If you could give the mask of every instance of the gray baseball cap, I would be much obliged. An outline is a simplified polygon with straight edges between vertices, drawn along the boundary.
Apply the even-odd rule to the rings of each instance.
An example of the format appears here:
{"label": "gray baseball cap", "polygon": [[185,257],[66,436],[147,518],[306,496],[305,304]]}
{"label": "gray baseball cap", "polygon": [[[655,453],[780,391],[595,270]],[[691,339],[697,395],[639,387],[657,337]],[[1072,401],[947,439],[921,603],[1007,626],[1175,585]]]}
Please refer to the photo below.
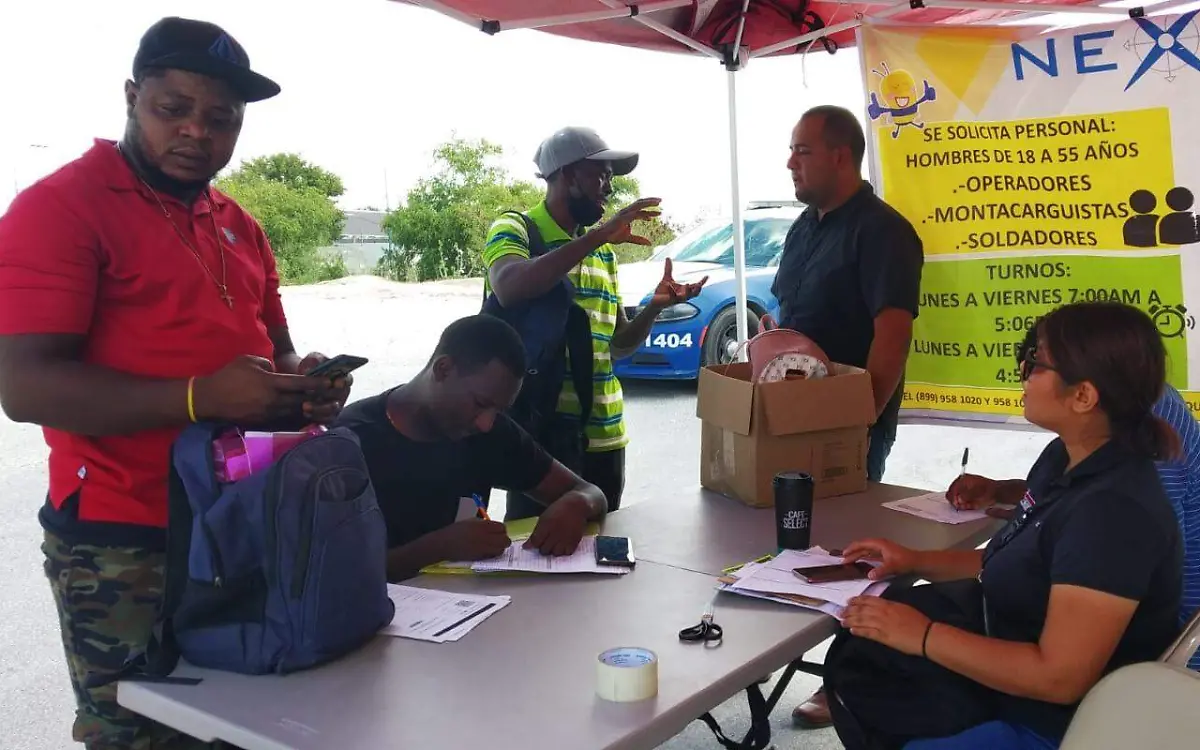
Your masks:
{"label": "gray baseball cap", "polygon": [[581,127],[566,127],[553,134],[539,146],[533,158],[539,171],[539,177],[548,178],[562,168],[583,160],[607,161],[611,163],[613,174],[617,176],[631,174],[638,162],[639,156],[636,152],[611,150],[593,129]]}

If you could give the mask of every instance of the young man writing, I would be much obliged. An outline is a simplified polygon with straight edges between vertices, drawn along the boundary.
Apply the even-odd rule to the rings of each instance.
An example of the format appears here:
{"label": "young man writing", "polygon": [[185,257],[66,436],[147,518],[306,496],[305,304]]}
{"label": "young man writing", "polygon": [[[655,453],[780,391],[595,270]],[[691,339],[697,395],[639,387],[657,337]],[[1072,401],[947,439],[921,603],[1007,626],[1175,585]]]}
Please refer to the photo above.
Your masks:
{"label": "young man writing", "polygon": [[472,496],[485,504],[493,487],[528,494],[545,509],[525,546],[549,555],[568,555],[575,551],[589,522],[604,519],[607,509],[603,493],[550,457],[528,434],[503,413],[515,400],[525,371],[524,350],[520,338],[507,323],[486,314],[456,320],[443,333],[432,358],[414,380],[348,406],[338,422],[358,435],[387,528],[389,541],[388,578],[393,581],[411,577],[428,565],[446,560],[471,561],[497,556],[511,544],[502,523],[460,515],[461,506],[473,509]]}

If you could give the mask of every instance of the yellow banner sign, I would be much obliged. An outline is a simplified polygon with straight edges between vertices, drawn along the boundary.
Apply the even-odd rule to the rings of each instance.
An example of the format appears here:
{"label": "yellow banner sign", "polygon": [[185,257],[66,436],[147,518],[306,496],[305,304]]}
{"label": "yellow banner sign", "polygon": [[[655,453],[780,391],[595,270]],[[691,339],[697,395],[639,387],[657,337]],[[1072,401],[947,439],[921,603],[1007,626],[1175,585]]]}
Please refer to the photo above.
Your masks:
{"label": "yellow banner sign", "polygon": [[[1200,306],[1200,226],[1194,194],[1200,190],[1200,151],[1193,144],[1194,123],[1200,122],[1200,69],[1153,50],[1155,41],[1144,25],[1132,22],[1040,34],[1017,28],[961,29],[866,26],[858,32],[868,98],[869,138],[877,191],[915,226],[924,243],[926,258],[920,310],[906,374],[905,415],[964,421],[1019,421],[1023,406],[1015,349],[1034,319],[1060,305],[1083,301],[1116,300],[1141,307],[1153,317],[1168,348],[1171,382],[1182,391],[1194,411],[1200,409],[1200,387],[1192,383],[1190,363],[1200,361],[1200,343],[1190,306]],[[1197,13],[1155,20],[1163,28],[1195,29]]]}

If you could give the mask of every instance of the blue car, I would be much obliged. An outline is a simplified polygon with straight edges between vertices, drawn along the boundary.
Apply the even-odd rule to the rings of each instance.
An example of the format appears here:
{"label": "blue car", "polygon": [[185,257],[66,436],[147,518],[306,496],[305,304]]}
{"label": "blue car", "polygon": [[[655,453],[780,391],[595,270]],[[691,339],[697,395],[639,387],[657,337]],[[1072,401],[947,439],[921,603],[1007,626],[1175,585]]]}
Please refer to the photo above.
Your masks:
{"label": "blue car", "polygon": [[[632,320],[645,305],[662,277],[664,260],[671,257],[675,281],[692,283],[707,275],[709,279],[701,293],[691,301],[674,305],[660,313],[644,343],[632,356],[614,361],[614,372],[621,379],[696,379],[704,366],[731,362],[737,350],[733,223],[729,219],[705,222],[658,249],[648,260],[619,267],[619,290],[627,317]],[[767,313],[777,319],[779,302],[770,292],[788,231],[804,208],[797,204],[753,204],[743,214],[746,243],[746,279],[749,313],[749,335],[757,333],[758,318]]]}

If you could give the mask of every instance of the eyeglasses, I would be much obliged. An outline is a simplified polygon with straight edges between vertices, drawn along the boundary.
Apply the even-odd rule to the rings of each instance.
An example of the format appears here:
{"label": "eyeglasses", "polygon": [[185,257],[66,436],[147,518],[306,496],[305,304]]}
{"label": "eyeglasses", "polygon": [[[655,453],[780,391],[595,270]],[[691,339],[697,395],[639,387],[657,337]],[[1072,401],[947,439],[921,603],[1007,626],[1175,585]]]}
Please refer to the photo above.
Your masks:
{"label": "eyeglasses", "polygon": [[1061,375],[1061,372],[1054,367],[1042,362],[1037,359],[1035,347],[1029,347],[1024,352],[1019,361],[1021,380],[1026,381],[1030,378],[1035,370],[1039,368],[1046,371],[1057,372]]}

